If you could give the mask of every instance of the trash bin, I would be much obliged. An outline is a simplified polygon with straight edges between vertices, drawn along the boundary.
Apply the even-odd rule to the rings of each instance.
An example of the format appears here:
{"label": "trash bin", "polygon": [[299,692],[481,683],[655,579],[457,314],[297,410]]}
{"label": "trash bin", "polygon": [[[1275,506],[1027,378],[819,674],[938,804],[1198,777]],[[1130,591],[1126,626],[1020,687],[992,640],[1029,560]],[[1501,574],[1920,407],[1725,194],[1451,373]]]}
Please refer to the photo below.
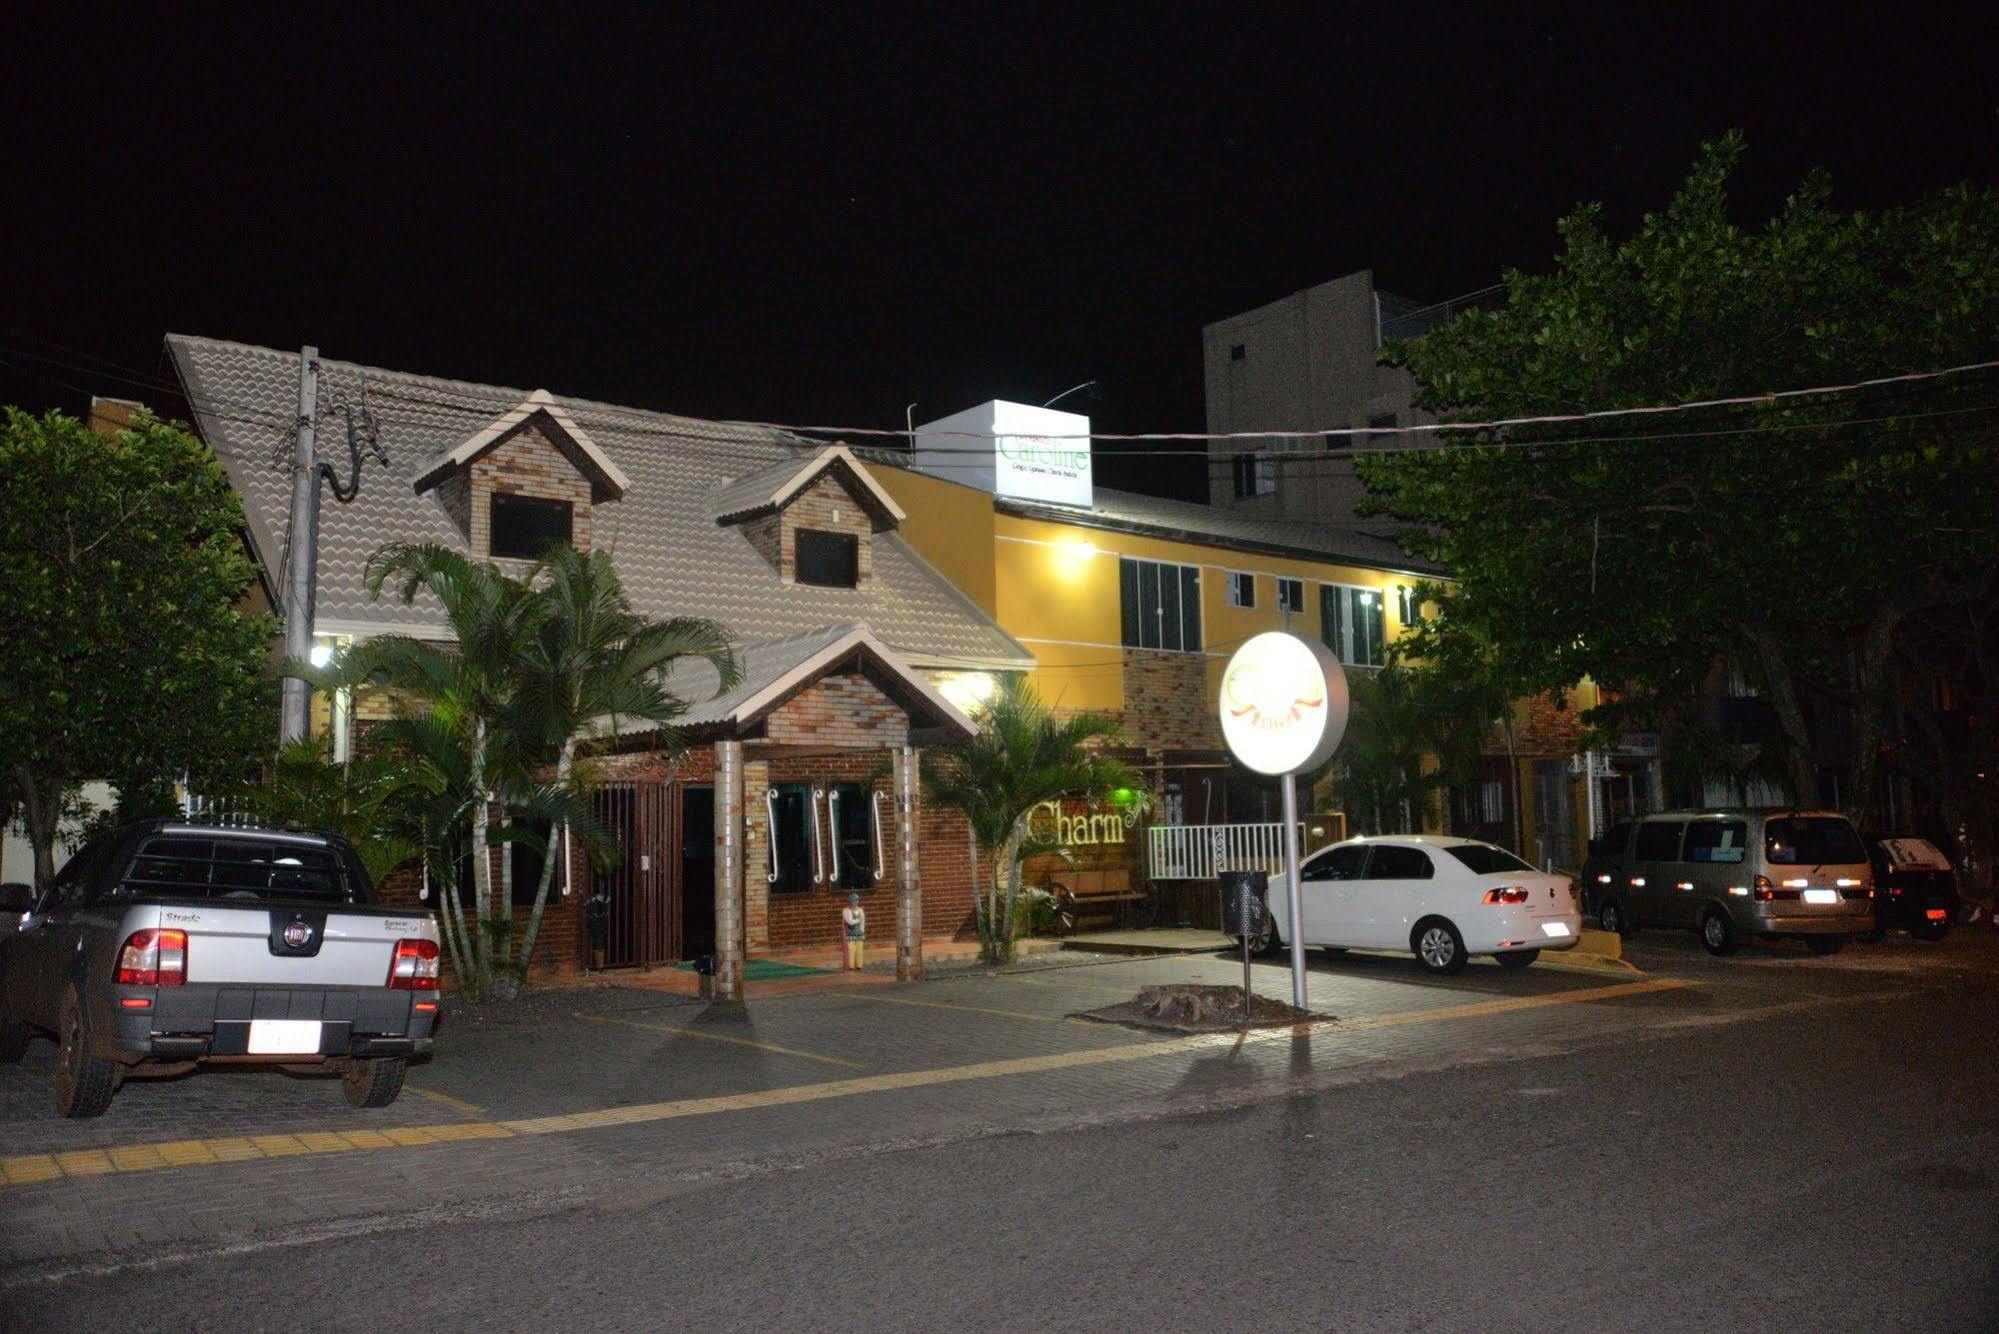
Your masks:
{"label": "trash bin", "polygon": [[1219,877],[1222,933],[1237,938],[1255,938],[1263,933],[1268,910],[1266,899],[1269,874],[1262,870],[1223,871]]}

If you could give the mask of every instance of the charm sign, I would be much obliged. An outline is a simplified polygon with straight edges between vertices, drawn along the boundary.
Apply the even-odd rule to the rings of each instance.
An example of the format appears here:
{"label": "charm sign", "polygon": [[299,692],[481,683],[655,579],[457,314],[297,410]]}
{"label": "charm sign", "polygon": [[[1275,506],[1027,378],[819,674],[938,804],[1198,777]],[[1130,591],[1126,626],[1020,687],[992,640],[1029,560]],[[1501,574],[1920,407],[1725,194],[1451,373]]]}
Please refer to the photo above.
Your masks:
{"label": "charm sign", "polygon": [[1250,638],[1232,656],[1222,672],[1219,693],[1220,720],[1224,738],[1237,760],[1252,771],[1280,778],[1283,805],[1294,1004],[1300,1011],[1307,1007],[1296,774],[1321,767],[1333,756],[1344,736],[1351,704],[1344,669],[1325,645],[1300,635],[1272,630]]}

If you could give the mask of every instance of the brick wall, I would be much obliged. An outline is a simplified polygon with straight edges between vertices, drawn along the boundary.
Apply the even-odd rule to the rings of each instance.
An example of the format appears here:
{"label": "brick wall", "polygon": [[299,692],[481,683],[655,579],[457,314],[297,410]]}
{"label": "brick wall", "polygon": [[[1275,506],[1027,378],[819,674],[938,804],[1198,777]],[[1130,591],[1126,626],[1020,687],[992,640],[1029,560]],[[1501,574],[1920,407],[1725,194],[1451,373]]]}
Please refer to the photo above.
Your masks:
{"label": "brick wall", "polygon": [[773,741],[812,744],[846,748],[900,747],[907,739],[907,714],[862,674],[849,674],[823,677],[768,715],[765,724],[766,735]]}
{"label": "brick wall", "polygon": [[1202,654],[1127,649],[1123,650],[1124,738],[1130,745],[1155,749],[1217,750],[1224,745],[1208,684],[1208,659]]}
{"label": "brick wall", "polygon": [[871,579],[873,518],[835,469],[823,473],[785,505],[780,514],[780,574],[788,582],[795,578],[796,533],[802,528],[853,535],[856,539],[858,586],[866,587]]}
{"label": "brick wall", "polygon": [[[587,474],[580,469],[567,444],[545,427],[544,419],[538,414],[525,422],[474,461],[469,470],[469,495],[466,508],[466,529],[472,555],[478,560],[489,557],[491,497],[498,493],[570,501],[572,509],[572,539],[578,551],[591,549],[592,487]],[[445,496],[446,509],[451,510],[451,497]]]}
{"label": "brick wall", "polygon": [[[1582,728],[1578,704],[1572,692],[1565,692],[1559,704],[1545,694],[1537,694],[1520,702],[1515,715],[1514,748],[1520,755],[1568,756],[1582,749]],[[1505,753],[1508,744],[1503,729],[1497,729],[1487,738],[1486,749],[1493,753]]]}

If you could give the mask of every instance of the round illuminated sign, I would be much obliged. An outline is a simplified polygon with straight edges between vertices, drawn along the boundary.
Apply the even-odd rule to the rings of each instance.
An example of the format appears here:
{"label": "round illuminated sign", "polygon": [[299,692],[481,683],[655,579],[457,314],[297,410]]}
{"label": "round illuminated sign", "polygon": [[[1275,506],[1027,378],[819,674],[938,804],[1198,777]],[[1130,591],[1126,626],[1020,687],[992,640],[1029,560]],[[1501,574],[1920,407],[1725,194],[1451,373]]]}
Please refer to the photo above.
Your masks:
{"label": "round illuminated sign", "polygon": [[1331,758],[1344,736],[1349,712],[1349,696],[1343,668],[1323,644],[1296,634],[1273,631],[1253,636],[1233,654],[1220,677],[1219,708],[1223,734],[1234,756],[1249,769],[1269,775],[1291,774],[1318,768]]}

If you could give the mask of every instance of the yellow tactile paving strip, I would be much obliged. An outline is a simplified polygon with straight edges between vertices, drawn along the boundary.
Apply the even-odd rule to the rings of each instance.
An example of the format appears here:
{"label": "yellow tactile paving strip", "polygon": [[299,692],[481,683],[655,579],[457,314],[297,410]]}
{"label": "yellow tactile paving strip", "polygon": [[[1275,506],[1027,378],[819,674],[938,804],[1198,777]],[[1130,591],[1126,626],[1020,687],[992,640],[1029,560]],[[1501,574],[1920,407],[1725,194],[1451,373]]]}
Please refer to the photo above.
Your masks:
{"label": "yellow tactile paving strip", "polygon": [[[1190,1036],[921,1070],[890,1073],[729,1095],[589,1110],[569,1114],[503,1121],[477,1121],[450,1125],[255,1136],[156,1143],[0,1159],[0,1182],[12,1187],[57,1179],[314,1154],[374,1150],[581,1131],[748,1110],[978,1080],[1034,1075],[1069,1069],[1146,1060],[1177,1053],[1290,1039],[1321,1026],[1300,1025],[1253,1031]],[[1465,1019],[1568,1004],[1595,1002],[1689,986],[1678,979],[1657,979],[1529,997],[1508,997],[1365,1017],[1338,1023],[1336,1032]]]}

